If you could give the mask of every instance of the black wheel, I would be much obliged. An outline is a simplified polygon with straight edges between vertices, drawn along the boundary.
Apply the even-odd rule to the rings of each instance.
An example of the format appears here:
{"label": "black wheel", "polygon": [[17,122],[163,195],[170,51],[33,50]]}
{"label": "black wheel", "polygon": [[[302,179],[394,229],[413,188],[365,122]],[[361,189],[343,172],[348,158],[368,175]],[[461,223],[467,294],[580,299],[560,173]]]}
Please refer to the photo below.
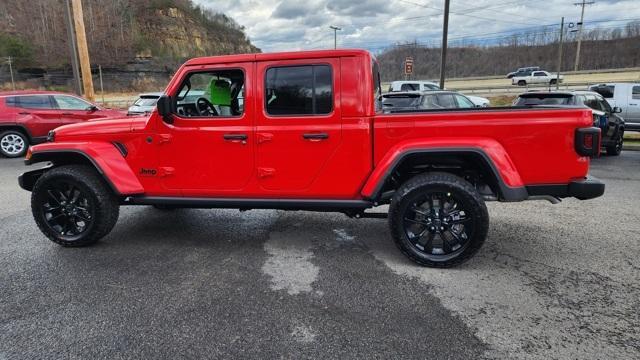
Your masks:
{"label": "black wheel", "polygon": [[557,79],[551,79],[550,81],[550,85],[555,85],[557,83]]}
{"label": "black wheel", "polygon": [[612,156],[617,156],[621,154],[623,148],[624,134],[621,130],[620,132],[616,138],[615,143],[612,145],[606,147],[606,149],[607,155]]}
{"label": "black wheel", "polygon": [[518,82],[518,86],[526,86],[526,81],[522,80],[519,80]]}
{"label": "black wheel", "polygon": [[68,165],[51,169],[42,175],[37,181],[34,186],[31,199],[33,216],[40,230],[52,241],[66,247],[83,246],[93,244],[109,233],[116,223],[119,215],[119,203],[117,198],[93,168],[83,165]]}
{"label": "black wheel", "polygon": [[471,184],[458,176],[446,173],[431,173],[416,176],[405,183],[397,190],[391,202],[389,213],[390,230],[396,244],[407,257],[418,264],[423,266],[444,268],[458,265],[469,259],[480,249],[487,235],[489,223],[488,211],[483,199]]}
{"label": "black wheel", "polygon": [[14,130],[11,130],[0,133],[0,152],[4,157],[14,158],[24,156],[29,146],[29,142],[28,138],[25,134],[20,131]]}

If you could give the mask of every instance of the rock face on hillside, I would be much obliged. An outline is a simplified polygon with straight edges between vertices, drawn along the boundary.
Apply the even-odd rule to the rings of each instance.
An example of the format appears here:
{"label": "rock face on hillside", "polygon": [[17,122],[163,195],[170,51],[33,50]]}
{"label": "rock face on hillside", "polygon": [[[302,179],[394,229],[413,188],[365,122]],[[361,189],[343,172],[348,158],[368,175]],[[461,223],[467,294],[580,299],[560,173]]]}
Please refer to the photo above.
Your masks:
{"label": "rock face on hillside", "polygon": [[[260,52],[246,37],[243,28],[232,19],[223,14],[196,6],[189,0],[83,0],[84,18],[92,65],[105,67],[116,68],[142,60],[152,68],[173,68],[188,58],[197,56]],[[64,0],[1,0],[0,5],[0,56],[13,56],[15,67],[47,69],[68,67],[70,62],[65,17],[66,8]]]}

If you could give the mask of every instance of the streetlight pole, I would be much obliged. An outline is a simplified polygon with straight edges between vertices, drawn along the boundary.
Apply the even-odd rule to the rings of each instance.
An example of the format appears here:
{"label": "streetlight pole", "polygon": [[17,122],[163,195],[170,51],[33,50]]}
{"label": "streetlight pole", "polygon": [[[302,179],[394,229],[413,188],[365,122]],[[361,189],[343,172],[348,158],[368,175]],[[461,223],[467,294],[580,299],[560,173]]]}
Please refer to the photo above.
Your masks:
{"label": "streetlight pole", "polygon": [[332,25],[328,27],[333,30],[334,30],[334,49],[337,49],[337,31],[341,31],[342,29],[342,28],[335,26]]}
{"label": "streetlight pole", "polygon": [[564,17],[562,17],[560,30],[559,45],[558,67],[556,78],[556,90],[560,89],[559,88],[560,80],[560,74],[562,66],[563,46],[564,21]]}
{"label": "streetlight pole", "polygon": [[12,88],[14,91],[16,90],[14,78],[13,72],[12,61],[13,60],[11,56],[10,55],[7,59],[8,67],[9,65],[10,74],[11,78]]}
{"label": "streetlight pole", "polygon": [[443,33],[441,55],[440,82],[439,85],[441,89],[444,89],[446,68],[447,45],[448,39],[448,28],[449,16],[450,0],[445,0],[444,16],[443,25]]}

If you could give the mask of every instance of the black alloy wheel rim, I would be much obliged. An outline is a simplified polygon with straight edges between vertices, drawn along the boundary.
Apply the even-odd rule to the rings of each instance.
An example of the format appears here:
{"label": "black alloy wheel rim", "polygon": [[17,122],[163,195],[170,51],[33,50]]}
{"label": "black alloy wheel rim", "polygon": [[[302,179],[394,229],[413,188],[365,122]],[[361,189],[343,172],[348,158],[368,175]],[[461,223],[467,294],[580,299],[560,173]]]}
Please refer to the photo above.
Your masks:
{"label": "black alloy wheel rim", "polygon": [[448,191],[434,191],[421,194],[407,204],[403,216],[403,222],[405,235],[410,244],[424,256],[435,261],[445,261],[458,255],[469,245],[470,240],[473,236],[474,228],[473,214],[468,205],[453,193]]}
{"label": "black alloy wheel rim", "polygon": [[623,145],[623,135],[620,135],[617,140],[616,142],[615,149],[617,153],[620,153],[622,151]]}
{"label": "black alloy wheel rim", "polygon": [[45,186],[41,195],[40,208],[41,215],[48,227],[60,237],[68,241],[77,240],[93,226],[95,214],[93,200],[76,184],[72,182],[62,181],[57,181]]}

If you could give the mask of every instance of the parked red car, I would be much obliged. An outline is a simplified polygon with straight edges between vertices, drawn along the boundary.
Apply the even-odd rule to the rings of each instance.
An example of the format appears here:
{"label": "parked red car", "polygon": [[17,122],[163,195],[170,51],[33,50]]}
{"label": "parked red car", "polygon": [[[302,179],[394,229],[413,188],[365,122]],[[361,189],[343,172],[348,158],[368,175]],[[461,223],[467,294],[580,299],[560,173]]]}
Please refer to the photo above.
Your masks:
{"label": "parked red car", "polygon": [[49,131],[63,125],[72,124],[89,120],[119,117],[125,116],[124,112],[102,108],[79,97],[65,93],[44,91],[16,91],[14,92],[0,92],[0,153],[6,157],[19,157],[25,154],[29,145],[44,142]]}
{"label": "parked red car", "polygon": [[63,246],[88,246],[108,234],[116,223],[121,205],[151,205],[167,209],[176,207],[336,211],[358,218],[388,216],[366,210],[388,203],[390,234],[401,251],[417,264],[442,268],[459,264],[477,252],[488,234],[489,217],[485,201],[516,201],[544,199],[557,203],[563,197],[590,199],[604,194],[604,184],[588,176],[590,157],[600,154],[600,129],[594,127],[590,108],[488,108],[413,110],[382,113],[380,80],[377,62],[366,50],[320,51],[207,57],[190,60],[178,70],[150,117],[134,117],[65,126],[55,130],[47,143],[34,146],[27,155],[26,164],[52,162],[52,166],[28,172],[19,177],[21,187],[32,192],[32,209],[35,221],[46,237]]}

